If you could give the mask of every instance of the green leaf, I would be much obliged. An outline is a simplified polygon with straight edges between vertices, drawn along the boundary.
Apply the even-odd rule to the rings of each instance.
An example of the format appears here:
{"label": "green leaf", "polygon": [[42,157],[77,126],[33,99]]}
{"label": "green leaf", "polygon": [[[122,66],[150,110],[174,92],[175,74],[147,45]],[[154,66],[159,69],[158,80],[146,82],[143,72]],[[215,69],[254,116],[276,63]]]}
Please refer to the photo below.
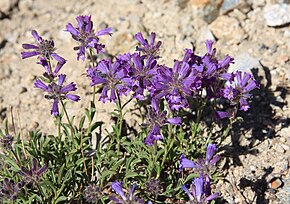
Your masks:
{"label": "green leaf", "polygon": [[186,183],[194,178],[198,177],[198,174],[196,173],[191,173],[193,174],[189,174],[186,178],[184,182],[185,183]]}
{"label": "green leaf", "polygon": [[116,174],[117,172],[109,170],[105,170],[105,171],[101,173],[101,177],[99,178],[103,179],[108,176],[112,176]]}
{"label": "green leaf", "polygon": [[127,171],[129,172],[126,172],[124,179],[132,178],[138,176],[139,176],[139,174],[135,172],[131,171]]}
{"label": "green leaf", "polygon": [[67,197],[63,196],[62,196],[58,197],[58,198],[55,202],[56,204],[60,202],[68,200],[67,199]]}
{"label": "green leaf", "polygon": [[83,116],[80,121],[79,124],[79,130],[81,131],[83,127],[85,120],[85,116]]}

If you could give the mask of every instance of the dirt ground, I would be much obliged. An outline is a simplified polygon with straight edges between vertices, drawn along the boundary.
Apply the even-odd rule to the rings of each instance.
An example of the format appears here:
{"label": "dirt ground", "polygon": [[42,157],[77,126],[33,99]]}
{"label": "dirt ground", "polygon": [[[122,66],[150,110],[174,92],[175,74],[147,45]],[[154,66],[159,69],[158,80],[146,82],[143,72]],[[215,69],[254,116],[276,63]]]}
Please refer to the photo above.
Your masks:
{"label": "dirt ground", "polygon": [[[290,173],[289,169],[290,151],[290,97],[289,93],[290,67],[290,8],[289,1],[257,0],[238,1],[222,0],[217,1],[203,0],[109,0],[105,1],[97,0],[72,0],[68,1],[52,0],[0,0],[0,123],[10,116],[9,111],[11,105],[16,113],[19,109],[21,125],[25,134],[30,130],[38,128],[45,133],[54,133],[55,127],[53,116],[50,116],[51,102],[44,100],[42,92],[32,87],[35,79],[44,72],[33,58],[22,60],[20,53],[23,49],[21,45],[25,43],[35,43],[30,31],[35,28],[44,38],[53,38],[59,54],[69,61],[61,70],[68,75],[68,82],[73,81],[78,85],[78,93],[82,100],[77,103],[68,103],[68,111],[70,116],[81,112],[89,104],[91,92],[88,79],[84,75],[87,66],[84,62],[76,60],[76,52],[72,50],[76,43],[71,39],[70,33],[64,32],[67,23],[76,24],[75,17],[79,15],[91,15],[96,30],[109,26],[113,28],[113,36],[102,38],[110,55],[134,51],[136,43],[132,36],[139,31],[146,33],[153,31],[157,33],[157,38],[163,42],[162,57],[160,63],[173,64],[173,59],[181,58],[184,49],[194,47],[197,53],[205,53],[205,39],[213,39],[219,56],[223,57],[227,54],[235,58],[235,64],[231,69],[239,69],[245,71],[251,70],[261,84],[261,88],[253,98],[250,111],[242,115],[244,119],[243,123],[236,124],[229,138],[225,142],[222,151],[225,159],[221,164],[225,178],[218,183],[217,190],[222,193],[222,197],[217,203],[252,203],[263,204],[290,203]],[[110,113],[114,108],[114,104],[105,104],[97,102],[97,117],[110,124]]]}

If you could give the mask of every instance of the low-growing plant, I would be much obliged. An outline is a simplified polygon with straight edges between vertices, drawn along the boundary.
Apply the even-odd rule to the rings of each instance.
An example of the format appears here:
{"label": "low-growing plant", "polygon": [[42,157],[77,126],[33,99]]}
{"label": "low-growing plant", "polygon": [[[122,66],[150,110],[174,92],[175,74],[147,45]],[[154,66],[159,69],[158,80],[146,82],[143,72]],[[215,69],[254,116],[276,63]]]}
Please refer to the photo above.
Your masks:
{"label": "low-growing plant", "polygon": [[[46,135],[37,130],[31,131],[28,138],[24,140],[21,130],[16,131],[14,120],[10,121],[12,129],[6,119],[4,129],[0,131],[2,152],[0,156],[1,160],[0,178],[1,182],[1,198],[4,203],[153,203],[205,203],[212,202],[221,195],[217,192],[212,192],[212,187],[217,181],[219,173],[217,164],[221,156],[217,154],[219,146],[237,119],[237,112],[249,110],[250,91],[259,87],[251,74],[238,71],[228,73],[229,66],[235,61],[228,55],[223,59],[217,59],[213,41],[206,41],[207,52],[202,56],[197,55],[190,49],[185,49],[183,59],[175,59],[172,67],[159,63],[162,41],[156,41],[156,35],[153,31],[146,40],[140,32],[134,35],[139,44],[133,53],[120,54],[112,58],[102,58],[105,46],[99,42],[103,35],[112,35],[111,27],[95,32],[90,16],[78,16],[76,27],[70,23],[66,26],[66,30],[78,44],[74,49],[77,53],[77,60],[88,60],[87,79],[93,89],[91,102],[80,117],[79,123],[75,121],[75,116],[69,117],[66,108],[69,104],[65,103],[67,99],[77,102],[82,99],[74,93],[77,89],[75,82],[65,83],[67,76],[61,72],[67,61],[57,53],[53,40],[44,40],[35,30],[31,32],[37,44],[22,44],[25,51],[21,53],[23,59],[36,56],[44,70],[44,74],[36,79],[34,86],[45,93],[44,98],[52,102],[51,114],[55,116],[57,135]],[[97,96],[96,85],[100,85],[101,91],[99,101],[114,103],[116,108],[112,115],[116,120],[112,132],[105,133],[101,132],[104,121],[96,116],[97,104],[95,100]],[[140,111],[140,126],[135,128],[135,132],[128,131],[126,121],[126,106],[135,101],[136,108]],[[96,148],[92,144],[92,138],[96,138]]]}

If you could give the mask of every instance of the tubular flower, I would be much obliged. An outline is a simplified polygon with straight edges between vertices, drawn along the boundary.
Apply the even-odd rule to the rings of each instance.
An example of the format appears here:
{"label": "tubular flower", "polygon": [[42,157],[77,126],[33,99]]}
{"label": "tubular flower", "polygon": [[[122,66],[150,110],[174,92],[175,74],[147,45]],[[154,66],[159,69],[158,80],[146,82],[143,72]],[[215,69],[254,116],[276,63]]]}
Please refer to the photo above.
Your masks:
{"label": "tubular flower", "polygon": [[25,52],[21,52],[22,58],[23,59],[35,56],[38,56],[46,58],[48,60],[52,58],[52,57],[60,63],[63,64],[67,61],[66,60],[55,53],[56,48],[54,46],[54,41],[52,40],[44,40],[38,35],[37,31],[33,30],[32,33],[33,37],[36,39],[37,43],[37,45],[29,44],[23,44],[22,46],[23,48],[28,50],[32,50],[33,51]]}
{"label": "tubular flower", "polygon": [[58,74],[58,73],[64,64],[63,64],[59,62],[57,64],[53,71],[52,70],[50,65],[46,58],[41,57],[39,62],[36,64],[39,64],[43,66],[45,70],[44,77],[45,77],[50,80],[53,81],[54,79]]}
{"label": "tubular flower", "polygon": [[20,168],[19,173],[20,175],[24,176],[24,182],[27,184],[31,184],[31,185],[35,183],[39,182],[41,175],[48,169],[48,165],[46,164],[43,166],[39,168],[37,166],[37,161],[34,157],[32,160],[32,164],[30,170],[23,166]]}
{"label": "tubular flower", "polygon": [[59,113],[58,105],[59,101],[67,99],[69,99],[73,101],[79,101],[80,99],[80,97],[76,95],[72,94],[69,94],[69,92],[77,90],[76,85],[72,82],[69,84],[65,86],[63,86],[64,80],[65,82],[66,75],[62,74],[61,73],[58,77],[58,83],[52,82],[48,85],[47,85],[39,79],[36,80],[34,84],[35,88],[39,88],[48,93],[45,97],[47,99],[52,99],[54,100],[53,105],[51,110],[51,114],[54,114],[52,115],[57,116]]}
{"label": "tubular flower", "polygon": [[185,185],[182,185],[182,189],[186,192],[189,197],[190,201],[188,202],[191,204],[202,204],[209,203],[209,201],[216,199],[219,195],[219,193],[217,193],[211,194],[211,192],[209,180],[205,181],[202,175],[201,174],[199,178],[195,178],[191,186],[191,191],[188,189],[187,189]]}
{"label": "tubular flower", "polygon": [[142,100],[144,99],[144,91],[145,89],[150,90],[152,86],[153,80],[157,72],[157,68],[156,64],[157,64],[156,60],[151,56],[148,58],[146,62],[145,61],[144,57],[139,55],[140,54],[135,53],[132,57],[133,61],[133,65],[131,66],[131,70],[130,75],[132,80],[131,87],[131,88],[134,93],[134,97],[139,99]]}
{"label": "tubular flower", "polygon": [[[93,86],[99,84],[105,85],[104,86],[99,100],[105,103],[108,99],[111,102],[115,102],[117,98],[116,93],[117,91],[119,95],[123,94],[126,95],[129,90],[130,89],[126,86],[130,81],[130,77],[127,77],[127,73],[126,69],[123,69],[117,59],[113,64],[110,60],[106,59],[105,60],[101,60],[95,68],[89,68],[87,71],[87,75],[91,80],[91,81],[90,85]],[[110,98],[108,95],[108,91],[110,91]]]}
{"label": "tubular flower", "polygon": [[99,43],[99,36],[106,35],[111,35],[112,33],[111,34],[112,29],[110,28],[106,28],[97,32],[94,31],[93,27],[93,23],[91,20],[91,16],[77,16],[76,18],[77,22],[77,26],[75,28],[70,22],[66,27],[66,31],[67,31],[71,34],[73,39],[79,42],[81,44],[78,46],[74,47],[74,50],[78,50],[77,59],[78,61],[80,58],[85,61],[85,51],[88,47],[89,48],[95,49],[97,53],[98,53],[102,52],[105,45]]}
{"label": "tubular flower", "polygon": [[200,173],[207,175],[210,175],[210,172],[215,170],[215,165],[220,159],[220,155],[213,156],[216,151],[218,150],[215,144],[209,144],[207,147],[206,158],[205,160],[200,158],[198,158],[197,162],[194,162],[190,160],[185,158],[183,154],[181,155],[180,160],[180,164],[179,171],[183,170],[185,168],[193,168],[194,171]]}
{"label": "tubular flower", "polygon": [[134,184],[130,186],[129,191],[129,195],[127,196],[126,197],[122,187],[122,183],[116,181],[112,183],[112,187],[115,192],[121,197],[121,200],[120,200],[113,196],[110,196],[110,200],[111,200],[117,203],[118,204],[135,204],[133,203],[140,204],[144,204],[144,203],[143,199],[138,199],[140,198],[135,197],[134,192],[137,187],[137,184]]}
{"label": "tubular flower", "polygon": [[173,68],[169,68],[165,66],[159,66],[158,73],[154,82],[154,87],[152,91],[152,96],[157,102],[163,97],[165,97],[168,103],[171,110],[178,110],[183,107],[187,109],[188,105],[187,97],[192,96],[192,90],[197,90],[200,86],[200,81],[198,77],[192,71],[188,63],[180,61],[175,61]]}
{"label": "tubular flower", "polygon": [[239,104],[240,110],[247,111],[250,107],[247,101],[252,95],[249,93],[253,90],[260,87],[256,81],[255,81],[252,75],[245,72],[242,73],[241,71],[236,71],[234,74],[234,79],[232,83],[229,84],[231,85],[226,85],[225,89],[223,91],[223,96],[231,101],[232,105],[234,105]]}
{"label": "tubular flower", "polygon": [[148,126],[150,129],[150,131],[145,141],[145,144],[149,146],[153,145],[155,140],[161,140],[163,137],[161,133],[161,127],[165,125],[170,123],[171,124],[180,125],[181,121],[181,119],[180,117],[172,118],[166,118],[167,112],[168,111],[165,111],[159,112],[157,108],[156,109],[151,107],[148,109],[147,122],[142,126]]}
{"label": "tubular flower", "polygon": [[162,43],[163,42],[159,41],[155,44],[156,33],[152,32],[151,33],[149,37],[149,43],[147,39],[144,39],[144,38],[141,32],[137,32],[139,33],[135,34],[135,39],[143,46],[139,47],[137,45],[136,50],[142,52],[146,57],[153,56],[153,58],[158,58],[161,57],[157,54],[159,54],[159,49]]}

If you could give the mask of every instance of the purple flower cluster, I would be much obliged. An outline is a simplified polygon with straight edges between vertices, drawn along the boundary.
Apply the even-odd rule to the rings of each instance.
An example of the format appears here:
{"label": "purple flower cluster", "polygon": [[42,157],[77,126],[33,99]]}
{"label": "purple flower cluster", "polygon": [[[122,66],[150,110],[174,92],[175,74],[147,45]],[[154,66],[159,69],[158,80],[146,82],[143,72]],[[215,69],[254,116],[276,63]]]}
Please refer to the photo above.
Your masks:
{"label": "purple flower cluster", "polygon": [[208,179],[204,179],[203,175],[200,175],[200,177],[194,179],[190,187],[190,191],[185,185],[182,185],[182,189],[186,192],[190,200],[189,203],[192,204],[201,204],[208,203],[213,200],[219,197],[219,193],[215,193],[213,194],[211,193],[210,182]]}
{"label": "purple flower cluster", "polygon": [[[230,100],[234,106],[239,101],[241,110],[247,110],[249,106],[246,100],[250,98],[250,91],[258,87],[257,83],[250,74],[244,73],[241,79],[241,72],[232,73],[228,73],[228,69],[231,63],[233,63],[233,58],[227,55],[224,59],[218,60],[215,55],[216,51],[213,47],[213,41],[206,41],[207,53],[202,56],[198,56],[190,49],[185,49],[183,60],[175,60],[172,68],[165,65],[159,65],[157,61],[159,57],[159,51],[161,44],[160,40],[156,45],[155,42],[156,33],[151,33],[149,40],[145,39],[141,33],[137,33],[135,37],[142,46],[137,48],[137,52],[131,54],[129,53],[117,56],[113,66],[108,66],[106,72],[100,71],[100,65],[88,69],[88,76],[92,81],[91,86],[98,84],[105,84],[104,91],[100,98],[104,103],[106,100],[115,101],[116,90],[121,95],[131,91],[134,97],[140,100],[144,100],[146,92],[150,94],[153,102],[158,104],[160,100],[164,98],[167,102],[171,110],[177,110],[189,107],[189,98],[224,98]],[[108,85],[108,77],[115,82]],[[111,96],[105,95],[110,88]],[[110,60],[105,60],[107,64],[111,64]],[[98,63],[104,65],[104,60]]]}
{"label": "purple flower cluster", "polygon": [[96,50],[97,53],[103,52],[103,48],[106,46],[100,43],[99,42],[99,36],[106,35],[111,35],[112,33],[111,34],[112,29],[108,28],[95,32],[93,28],[93,23],[91,20],[91,16],[77,16],[76,18],[77,22],[77,26],[75,28],[70,22],[66,27],[66,31],[67,31],[71,34],[73,39],[79,42],[81,44],[78,46],[74,47],[74,50],[78,50],[77,59],[79,60],[80,58],[85,61],[85,52],[87,48]]}
{"label": "purple flower cluster", "polygon": [[[34,56],[39,55],[40,61],[36,63],[42,65],[45,71],[43,75],[42,79],[37,79],[34,84],[35,87],[43,90],[49,94],[44,95],[46,99],[53,100],[53,104],[51,109],[51,113],[56,117],[59,113],[58,103],[63,100],[68,99],[75,101],[79,101],[80,97],[73,94],[68,93],[77,89],[75,84],[72,82],[65,86],[63,85],[66,78],[66,74],[59,74],[59,72],[62,67],[66,62],[66,60],[57,54],[55,53],[56,47],[55,49],[53,40],[44,40],[39,36],[37,32],[33,30],[32,33],[33,37],[38,41],[38,45],[27,44],[23,44],[23,49],[32,49],[35,51],[27,52],[22,52],[21,54],[23,59]],[[51,62],[52,57],[57,60],[57,63],[53,70]]]}
{"label": "purple flower cluster", "polygon": [[215,144],[209,144],[207,147],[206,155],[206,159],[198,158],[197,162],[192,161],[184,157],[183,153],[180,158],[180,164],[179,171],[181,171],[185,168],[193,168],[194,171],[206,175],[210,175],[210,173],[213,169],[214,170],[215,165],[220,159],[220,155],[215,155],[214,157],[215,152],[218,150]]}
{"label": "purple flower cluster", "polygon": [[150,131],[145,141],[145,145],[146,144],[149,146],[153,145],[155,140],[156,141],[161,140],[163,137],[161,133],[161,129],[160,128],[165,125],[171,123],[169,124],[180,125],[181,123],[181,117],[169,118],[166,117],[167,113],[166,111],[162,111],[161,113],[157,107],[153,108],[154,107],[149,107],[147,117],[147,122],[142,126],[147,126]]}
{"label": "purple flower cluster", "polygon": [[192,194],[183,184],[182,188],[188,195],[190,199],[190,203],[207,203],[212,200],[218,197],[219,195],[218,193],[212,194],[211,191],[210,182],[210,178],[211,172],[215,171],[215,167],[216,163],[220,160],[220,155],[215,155],[214,157],[215,152],[218,150],[215,144],[209,144],[207,147],[206,155],[206,159],[205,160],[200,158],[198,158],[197,162],[194,162],[190,160],[185,158],[183,154],[182,156],[181,154],[179,171],[181,171],[185,168],[192,168],[195,172],[200,174],[200,178],[195,178],[193,182],[192,183],[191,188]]}
{"label": "purple flower cluster", "polygon": [[110,196],[110,200],[113,201],[118,204],[123,204],[136,203],[143,204],[145,203],[143,199],[141,199],[137,198],[134,194],[135,189],[137,188],[137,184],[134,184],[130,186],[129,191],[129,195],[127,196],[125,196],[125,194],[123,190],[122,183],[116,181],[112,183],[112,189],[122,198],[120,199],[119,199],[113,196]]}

